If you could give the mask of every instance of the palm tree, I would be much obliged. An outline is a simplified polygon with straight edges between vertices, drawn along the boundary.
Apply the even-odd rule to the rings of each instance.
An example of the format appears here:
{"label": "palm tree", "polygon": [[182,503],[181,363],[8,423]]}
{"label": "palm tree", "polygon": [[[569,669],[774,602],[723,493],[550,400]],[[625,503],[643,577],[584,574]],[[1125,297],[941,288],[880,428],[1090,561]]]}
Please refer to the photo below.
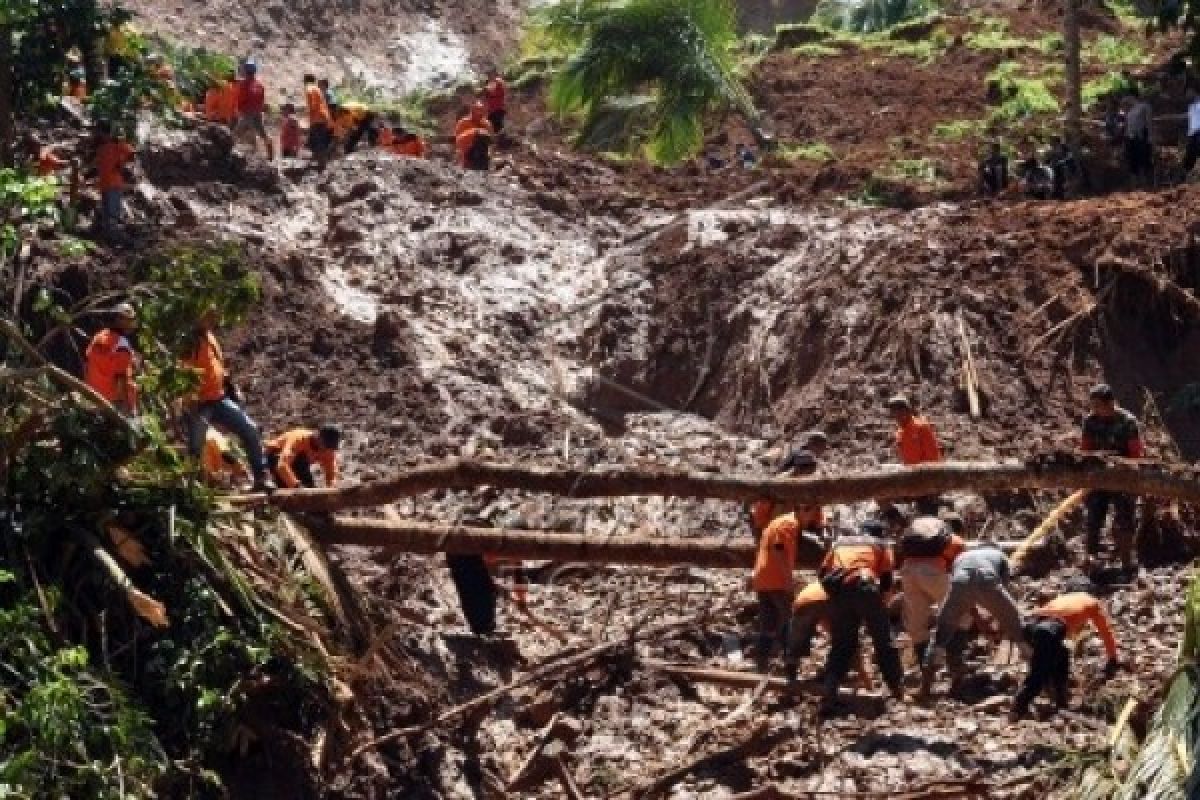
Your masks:
{"label": "palm tree", "polygon": [[[691,156],[702,146],[705,120],[710,113],[730,109],[742,115],[757,133],[757,116],[749,95],[736,74],[733,49],[737,40],[736,7],[730,0],[563,0],[540,13],[542,28],[551,41],[565,47],[570,54],[550,89],[550,106],[560,114],[579,112],[583,118],[582,140],[586,141],[608,128],[632,135],[632,142],[645,141],[654,160],[670,164]],[[614,125],[614,114],[627,122]],[[629,126],[631,115],[638,123]]]}

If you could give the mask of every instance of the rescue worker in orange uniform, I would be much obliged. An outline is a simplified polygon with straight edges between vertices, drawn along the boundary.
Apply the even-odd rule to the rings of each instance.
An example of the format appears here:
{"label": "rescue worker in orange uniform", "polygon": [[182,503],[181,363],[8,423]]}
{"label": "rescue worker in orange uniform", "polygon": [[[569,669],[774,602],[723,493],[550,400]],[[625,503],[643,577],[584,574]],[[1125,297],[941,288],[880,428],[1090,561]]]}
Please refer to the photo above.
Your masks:
{"label": "rescue worker in orange uniform", "polygon": [[783,648],[785,661],[790,663],[789,634],[794,598],[794,577],[800,538],[804,532],[804,509],[777,517],[766,527],[760,539],[752,577],[752,587],[757,595],[759,607],[759,631],[756,661],[759,672],[768,673],[772,653],[777,643]]}
{"label": "rescue worker in orange uniform", "polygon": [[82,102],[87,100],[88,96],[88,92],[85,73],[83,69],[78,67],[71,70],[68,74],[68,80],[65,95],[76,99]]}
{"label": "rescue worker in orange uniform", "polygon": [[205,117],[208,121],[231,126],[236,121],[238,96],[238,83],[236,74],[231,72],[208,89],[204,99],[204,111]]}
{"label": "rescue worker in orange uniform", "polygon": [[483,103],[476,102],[472,106],[469,114],[458,121],[455,130],[455,143],[459,166],[465,169],[487,171],[490,165],[489,149],[495,132],[491,124],[486,117],[486,109]]}
{"label": "rescue worker in orange uniform", "polygon": [[965,549],[965,540],[951,532],[942,520],[931,516],[921,516],[913,520],[901,536],[896,551],[896,565],[900,572],[903,588],[903,621],[918,663],[924,663],[931,633],[930,624],[945,599],[950,587],[950,576],[955,560]]}
{"label": "rescue worker in orange uniform", "polygon": [[235,137],[245,137],[248,133],[254,146],[261,140],[266,150],[268,161],[274,161],[274,144],[265,127],[266,94],[264,86],[257,78],[257,63],[248,59],[242,66],[242,79],[237,86],[237,120],[234,130]]}
{"label": "rescue worker in orange uniform", "polygon": [[487,118],[496,134],[501,133],[505,127],[507,111],[507,88],[504,80],[497,68],[493,67],[488,70],[487,81],[482,90],[481,94],[486,110]]}
{"label": "rescue worker in orange uniform", "polygon": [[181,360],[182,365],[199,372],[199,386],[186,411],[185,419],[188,435],[188,449],[193,458],[201,459],[209,425],[214,424],[228,431],[238,438],[249,461],[256,490],[271,491],[276,487],[268,474],[261,436],[258,428],[242,408],[229,383],[222,350],[213,331],[219,321],[219,313],[211,307],[200,315],[188,352]]}
{"label": "rescue worker in orange uniform", "polygon": [[902,699],[904,673],[899,654],[895,646],[884,600],[894,581],[894,564],[890,546],[881,537],[884,527],[876,519],[862,523],[859,536],[840,536],[833,544],[817,574],[829,597],[829,613],[831,628],[831,645],[825,669],[822,711],[828,714],[836,709],[839,688],[847,673],[859,643],[859,630],[865,626],[873,643],[876,661],[885,682],[895,698]]}
{"label": "rescue worker in orange uniform", "polygon": [[326,424],[317,429],[300,428],[289,431],[268,441],[266,445],[268,464],[278,485],[287,488],[316,488],[316,482],[312,470],[313,466],[320,466],[327,487],[333,487],[338,479],[338,466],[337,459],[341,438],[340,429]]}
{"label": "rescue worker in orange uniform", "polygon": [[[909,399],[901,394],[888,399],[886,405],[897,425],[895,436],[897,453],[902,463],[908,466],[940,462],[942,457],[934,428],[925,418],[916,414]],[[918,513],[936,515],[939,505],[937,495],[913,499]]]}
{"label": "rescue worker in orange uniform", "polygon": [[132,417],[138,413],[137,389],[134,379],[138,358],[130,338],[137,327],[136,311],[130,303],[122,303],[113,309],[108,326],[94,335],[85,352],[85,383],[121,411]]}
{"label": "rescue worker in orange uniform", "polygon": [[[808,450],[798,449],[790,452],[780,465],[775,477],[784,478],[790,477],[797,478],[807,476],[816,472],[818,465],[816,457]],[[750,504],[748,511],[753,533],[757,539],[776,516],[776,503],[770,500],[761,500]],[[824,516],[820,506],[805,506],[797,510],[804,530],[816,530],[824,524]]]}
{"label": "rescue worker in orange uniform", "polygon": [[1089,624],[1095,627],[1102,641],[1107,657],[1104,673],[1106,678],[1113,677],[1119,665],[1117,644],[1110,619],[1102,604],[1091,592],[1091,584],[1085,580],[1067,585],[1067,592],[1034,610],[1024,628],[1025,640],[1032,648],[1028,674],[1014,699],[1012,718],[1018,719],[1027,713],[1031,703],[1044,688],[1050,688],[1057,708],[1064,709],[1069,703],[1070,649],[1065,645],[1068,638],[1075,639]]}
{"label": "rescue worker in orange uniform", "polygon": [[97,187],[101,195],[99,226],[103,233],[114,233],[123,219],[123,193],[126,185],[123,171],[126,165],[133,161],[136,154],[133,148],[114,133],[110,122],[102,121],[97,125],[98,139],[95,160],[95,166],[97,174]]}
{"label": "rescue worker in orange uniform", "polygon": [[324,94],[318,84],[314,74],[305,74],[304,79],[306,104],[309,124],[307,145],[316,160],[322,165],[328,161],[334,140],[333,119]]}
{"label": "rescue worker in orange uniform", "polygon": [[249,474],[245,467],[234,452],[228,438],[211,426],[206,433],[205,445],[201,460],[201,464],[205,478],[210,484],[227,488],[245,480]]}
{"label": "rescue worker in orange uniform", "polygon": [[389,148],[390,152],[401,157],[418,158],[418,159],[427,157],[428,150],[427,145],[423,138],[412,132],[402,127],[397,127],[392,134],[392,142]]}
{"label": "rescue worker in orange uniform", "polygon": [[[823,585],[818,581],[813,581],[797,594],[793,606],[793,616],[791,624],[791,640],[785,665],[786,675],[789,681],[795,681],[799,659],[807,657],[811,651],[812,639],[818,629],[830,633],[829,608],[829,596]],[[864,650],[861,646],[856,648],[857,654],[857,667],[860,687],[869,691],[874,687],[870,676]]]}

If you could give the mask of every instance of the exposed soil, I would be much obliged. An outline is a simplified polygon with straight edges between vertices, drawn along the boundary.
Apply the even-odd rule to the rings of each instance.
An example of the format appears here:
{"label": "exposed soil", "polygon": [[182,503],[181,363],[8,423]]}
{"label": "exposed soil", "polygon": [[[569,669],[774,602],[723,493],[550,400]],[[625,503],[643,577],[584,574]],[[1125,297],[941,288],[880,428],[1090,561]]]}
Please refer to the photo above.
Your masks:
{"label": "exposed soil", "polygon": [[[1154,457],[1194,459],[1200,452],[1200,419],[1187,399],[1200,351],[1197,188],[1114,194],[1059,204],[968,199],[976,142],[938,144],[945,186],[900,185],[912,211],[846,207],[872,171],[898,158],[928,156],[933,124],[987,114],[983,77],[999,60],[956,45],[933,67],[852,52],[816,63],[785,52],[769,56],[753,74],[755,92],[781,138],[829,143],[840,160],[743,172],[608,163],[569,151],[564,130],[531,95],[513,109],[514,134],[491,175],[465,174],[447,165],[445,142],[431,162],[402,161],[367,152],[336,161],[324,173],[290,162],[282,170],[233,152],[223,131],[154,132],[143,148],[143,179],[130,203],[136,223],[159,241],[232,239],[244,242],[265,283],[263,307],[246,326],[223,337],[253,415],[268,432],[332,419],[344,427],[348,481],[382,476],[435,458],[465,456],[553,465],[667,464],[699,470],[765,472],[801,431],[818,426],[830,434],[829,473],[891,462],[891,427],[880,401],[899,390],[911,395],[936,425],[948,455],[963,460],[1005,459],[1074,445],[1088,386],[1105,379],[1144,421]],[[1007,700],[1024,669],[1013,654],[979,640],[971,651],[975,677],[952,696],[943,680],[931,705],[905,703],[821,724],[808,697],[791,704],[665,677],[647,659],[745,670],[755,624],[743,573],[682,568],[670,571],[534,564],[530,606],[540,625],[503,606],[504,638],[469,637],[442,560],[345,548],[336,554],[375,624],[376,646],[352,685],[376,734],[411,725],[506,682],[562,650],[621,638],[637,625],[720,608],[713,618],[512,696],[485,716],[383,747],[342,768],[326,791],[330,797],[562,797],[554,779],[504,791],[555,711],[566,718],[564,761],[587,797],[605,796],[745,737],[764,721],[773,740],[768,752],[683,777],[668,796],[718,798],[773,782],[789,790],[877,796],[942,780],[979,779],[990,797],[1063,797],[1064,754],[1102,752],[1110,723],[1128,695],[1150,701],[1174,667],[1192,512],[1165,507],[1147,515],[1143,559],[1155,568],[1105,591],[1130,668],[1101,686],[1097,642],[1082,643],[1071,714],[1007,722]],[[268,78],[279,86],[333,52],[352,52],[382,70],[390,23],[415,31],[423,9],[264,7],[256,24],[219,3],[162,16],[156,24],[226,48],[267,52]],[[595,532],[750,535],[739,509],[725,503],[633,498],[596,503],[481,490],[431,493],[388,510],[405,518]],[[973,535],[1012,540],[1026,535],[1061,497],[1040,492],[987,500],[966,493],[951,497]],[[151,241],[63,263],[49,242],[40,249],[45,277],[72,295],[124,285],[128,261]],[[1062,525],[1039,570],[1016,587],[1025,608],[1060,589],[1080,558],[1082,518],[1075,513]],[[514,35],[500,11],[441,5],[439,16],[485,58]],[[985,414],[970,418],[959,381],[967,343],[981,374]],[[1056,24],[1041,8],[1005,12],[1020,35],[1038,36]],[[834,518],[849,524],[871,509],[838,508]],[[825,652],[820,645],[804,671],[813,674]]]}

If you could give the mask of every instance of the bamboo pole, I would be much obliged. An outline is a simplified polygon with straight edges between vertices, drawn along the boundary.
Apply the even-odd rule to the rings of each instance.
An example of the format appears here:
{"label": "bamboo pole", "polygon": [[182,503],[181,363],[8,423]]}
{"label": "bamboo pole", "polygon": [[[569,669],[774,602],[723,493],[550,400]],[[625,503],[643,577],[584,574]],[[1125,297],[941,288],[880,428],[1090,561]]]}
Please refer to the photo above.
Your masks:
{"label": "bamboo pole", "polygon": [[457,461],[412,469],[391,478],[338,488],[283,490],[270,495],[245,495],[227,498],[234,505],[272,504],[285,511],[326,513],[347,509],[380,506],[433,490],[491,488],[532,491],[579,498],[630,496],[654,496],[749,501],[767,499],[786,504],[822,504],[901,499],[961,489],[982,493],[1029,489],[1091,489],[1117,491],[1200,504],[1200,470],[1151,462],[1058,453],[1023,462],[1001,463],[945,462],[915,467],[836,476],[787,479],[691,472],[676,469],[645,467],[612,467],[587,469]]}

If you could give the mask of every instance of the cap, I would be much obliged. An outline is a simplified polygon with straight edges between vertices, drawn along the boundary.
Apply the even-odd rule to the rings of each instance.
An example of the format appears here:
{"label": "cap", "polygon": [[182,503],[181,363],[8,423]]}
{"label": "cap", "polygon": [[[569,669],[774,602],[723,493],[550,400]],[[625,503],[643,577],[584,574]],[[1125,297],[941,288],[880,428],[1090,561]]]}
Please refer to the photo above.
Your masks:
{"label": "cap", "polygon": [[943,533],[946,528],[946,524],[942,520],[937,517],[929,516],[916,517],[910,524],[909,529],[916,535],[923,538],[933,538]]}
{"label": "cap", "polygon": [[817,430],[811,430],[802,434],[801,439],[802,446],[806,449],[814,445],[828,445],[828,437],[823,431]]}
{"label": "cap", "polygon": [[257,62],[253,59],[247,59],[243,64],[243,71],[249,75],[254,75],[257,71]]}
{"label": "cap", "polygon": [[1106,384],[1098,384],[1090,390],[1089,395],[1090,399],[1109,400],[1113,400],[1115,396],[1114,392],[1110,385]]}
{"label": "cap", "polygon": [[911,403],[905,395],[901,394],[897,394],[889,398],[885,404],[888,409],[911,409]]}
{"label": "cap", "polygon": [[818,464],[816,457],[809,451],[805,449],[793,449],[779,466],[779,473],[785,472],[792,473],[815,469]]}
{"label": "cap", "polygon": [[885,532],[885,526],[879,519],[869,518],[860,523],[859,530],[864,535],[875,537],[882,537]]}

